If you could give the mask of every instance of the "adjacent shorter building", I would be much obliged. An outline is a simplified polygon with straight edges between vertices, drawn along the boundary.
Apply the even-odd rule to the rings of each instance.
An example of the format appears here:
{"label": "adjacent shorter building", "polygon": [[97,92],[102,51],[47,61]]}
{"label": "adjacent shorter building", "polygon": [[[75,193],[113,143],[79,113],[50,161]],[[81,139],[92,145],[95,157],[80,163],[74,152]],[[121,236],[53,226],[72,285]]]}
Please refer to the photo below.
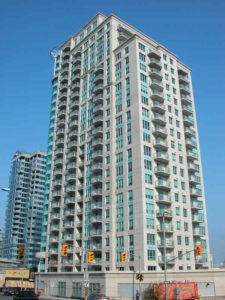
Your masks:
{"label": "adjacent shorter building", "polygon": [[46,169],[46,154],[40,151],[33,153],[29,153],[17,151],[13,157],[11,167],[11,172],[10,176],[8,202],[7,202],[5,226],[5,235],[3,249],[3,257],[16,260],[19,248],[24,248],[24,256],[21,260],[22,265],[31,268],[35,268],[37,264],[36,253],[40,251],[42,217],[42,213],[44,197],[45,173]]}

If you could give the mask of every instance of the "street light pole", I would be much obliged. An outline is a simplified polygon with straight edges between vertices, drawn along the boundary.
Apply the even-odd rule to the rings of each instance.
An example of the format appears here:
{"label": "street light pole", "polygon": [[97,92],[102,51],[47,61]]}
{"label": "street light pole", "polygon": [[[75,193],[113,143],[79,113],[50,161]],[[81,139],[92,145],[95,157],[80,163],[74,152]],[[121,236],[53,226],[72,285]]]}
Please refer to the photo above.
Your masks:
{"label": "street light pole", "polygon": [[164,275],[165,291],[165,298],[166,300],[168,299],[167,290],[167,266],[166,249],[166,239],[165,222],[165,217],[166,211],[163,211],[163,237],[164,253]]}

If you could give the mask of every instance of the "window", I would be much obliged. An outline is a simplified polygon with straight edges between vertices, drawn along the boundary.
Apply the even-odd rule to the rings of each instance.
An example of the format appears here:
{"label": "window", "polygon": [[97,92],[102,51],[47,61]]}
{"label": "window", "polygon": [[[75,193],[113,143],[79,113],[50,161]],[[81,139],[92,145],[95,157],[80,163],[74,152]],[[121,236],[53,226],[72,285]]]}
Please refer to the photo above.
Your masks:
{"label": "window", "polygon": [[167,55],[163,54],[163,58],[166,62],[167,59]]}
{"label": "window", "polygon": [[126,47],[125,50],[125,54],[128,54],[129,52],[129,47]]}
{"label": "window", "polygon": [[182,195],[182,203],[186,203],[186,196],[184,195]]}
{"label": "window", "polygon": [[174,179],[174,188],[178,188],[178,180],[176,179]]}
{"label": "window", "polygon": [[182,237],[181,236],[177,236],[177,243],[178,245],[182,245]]}
{"label": "window", "polygon": [[186,217],[187,217],[187,209],[185,208],[183,208],[183,216]]}
{"label": "window", "polygon": [[175,201],[178,202],[179,200],[179,196],[176,192],[174,195],[175,197]]}
{"label": "window", "polygon": [[155,260],[156,258],[155,250],[147,250],[147,259],[150,260]]}
{"label": "window", "polygon": [[139,42],[139,49],[145,52],[145,46]]}
{"label": "window", "polygon": [[173,166],[173,174],[177,174],[177,167]]}
{"label": "window", "polygon": [[176,228],[177,230],[181,230],[181,223],[182,222],[178,221],[176,223]]}
{"label": "window", "polygon": [[185,244],[187,247],[190,243],[189,237],[185,237]]}
{"label": "window", "polygon": [[179,216],[180,214],[180,208],[178,207],[176,207],[176,215]]}

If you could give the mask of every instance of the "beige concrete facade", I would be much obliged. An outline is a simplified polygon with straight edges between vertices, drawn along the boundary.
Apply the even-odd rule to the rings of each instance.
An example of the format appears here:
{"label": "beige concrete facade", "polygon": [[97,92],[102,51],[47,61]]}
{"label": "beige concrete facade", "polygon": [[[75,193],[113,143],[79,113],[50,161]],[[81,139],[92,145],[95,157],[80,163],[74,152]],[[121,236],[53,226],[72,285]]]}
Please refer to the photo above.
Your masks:
{"label": "beige concrete facade", "polygon": [[[90,284],[92,291],[98,290],[99,292],[111,297],[111,299],[128,299],[133,297],[133,292],[136,293],[136,289],[139,289],[139,284],[135,277],[133,272],[110,272],[104,273],[100,272],[96,273],[91,272],[89,275],[90,280]],[[198,287],[199,295],[203,297],[225,297],[225,269],[220,269],[216,270],[204,270],[192,272],[168,272],[168,281],[194,281],[198,283]],[[65,292],[64,297],[70,298],[72,296],[80,297],[83,289],[83,279],[82,274],[72,273],[68,274],[64,273],[59,274],[55,273],[41,273],[39,278],[44,295],[53,296],[63,296],[59,294],[59,283],[65,282]],[[164,279],[164,274],[159,272],[147,272],[142,274],[144,275],[144,280],[141,284],[141,288],[142,292],[151,282],[162,282]],[[76,288],[80,285],[80,289]],[[37,281],[38,276],[36,278]]]}

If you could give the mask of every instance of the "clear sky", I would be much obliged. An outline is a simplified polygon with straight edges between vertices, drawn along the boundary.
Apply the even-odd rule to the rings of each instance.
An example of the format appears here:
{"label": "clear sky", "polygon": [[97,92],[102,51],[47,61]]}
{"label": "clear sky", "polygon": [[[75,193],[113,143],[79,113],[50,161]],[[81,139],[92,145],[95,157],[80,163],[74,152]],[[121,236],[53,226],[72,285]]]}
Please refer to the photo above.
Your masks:
{"label": "clear sky", "polygon": [[[193,81],[203,164],[207,205],[211,249],[215,262],[221,262],[225,257],[225,140],[225,0],[219,0],[145,0],[139,1],[129,0],[87,0],[81,1],[77,0],[0,0],[0,123],[1,138],[0,153],[0,187],[8,187],[10,161],[16,150],[32,151],[39,150],[46,150],[49,118],[49,113],[51,94],[51,78],[53,66],[49,53],[52,48],[63,42],[70,36],[74,34],[98,12],[108,15],[112,13],[123,19],[168,48],[193,70]],[[6,194],[1,192],[0,228],[3,228],[6,200]]]}

